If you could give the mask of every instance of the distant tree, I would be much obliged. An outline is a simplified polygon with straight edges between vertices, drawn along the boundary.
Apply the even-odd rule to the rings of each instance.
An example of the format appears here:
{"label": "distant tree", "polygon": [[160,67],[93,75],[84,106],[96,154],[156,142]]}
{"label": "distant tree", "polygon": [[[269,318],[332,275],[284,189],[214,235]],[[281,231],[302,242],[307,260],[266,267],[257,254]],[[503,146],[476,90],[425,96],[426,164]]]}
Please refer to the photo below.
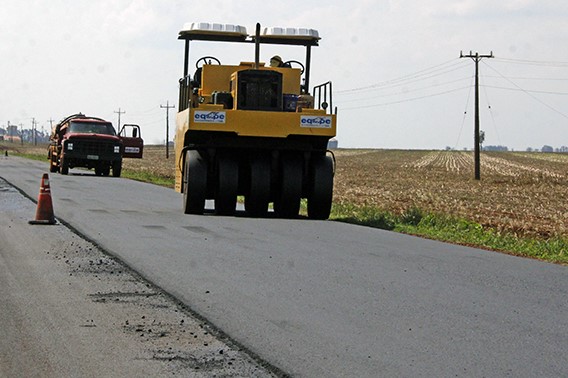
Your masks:
{"label": "distant tree", "polygon": [[525,150],[528,152],[532,152],[534,150],[530,147],[529,147]]}
{"label": "distant tree", "polygon": [[486,151],[497,151],[504,152],[508,151],[508,147],[499,145],[500,146],[490,146],[492,145],[482,148]]}
{"label": "distant tree", "polygon": [[550,153],[554,152],[554,151],[553,147],[548,145],[544,145],[541,150],[541,152],[546,153]]}

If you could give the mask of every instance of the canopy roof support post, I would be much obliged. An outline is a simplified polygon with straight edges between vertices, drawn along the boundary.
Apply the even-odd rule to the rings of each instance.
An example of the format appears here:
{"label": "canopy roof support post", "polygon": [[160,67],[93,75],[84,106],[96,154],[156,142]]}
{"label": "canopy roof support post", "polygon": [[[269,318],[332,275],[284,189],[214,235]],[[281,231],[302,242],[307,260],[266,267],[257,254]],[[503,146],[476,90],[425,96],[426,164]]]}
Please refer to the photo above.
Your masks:
{"label": "canopy roof support post", "polygon": [[306,93],[309,93],[310,70],[311,64],[311,45],[307,45],[309,46],[306,46],[306,61],[305,80],[305,85],[304,83]]}
{"label": "canopy roof support post", "polygon": [[184,66],[184,78],[187,77],[189,70],[189,49],[190,41],[189,39],[185,39],[185,47]]}
{"label": "canopy roof support post", "polygon": [[260,51],[260,33],[261,27],[260,23],[256,23],[255,38],[255,69],[259,69]]}

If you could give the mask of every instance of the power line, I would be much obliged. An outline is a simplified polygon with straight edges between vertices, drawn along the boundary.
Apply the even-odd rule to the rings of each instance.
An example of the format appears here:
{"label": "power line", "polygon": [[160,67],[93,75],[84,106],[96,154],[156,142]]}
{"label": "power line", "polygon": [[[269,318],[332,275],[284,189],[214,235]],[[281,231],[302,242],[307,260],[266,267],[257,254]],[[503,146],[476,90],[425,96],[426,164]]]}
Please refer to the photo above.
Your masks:
{"label": "power line", "polygon": [[[355,92],[359,92],[380,89],[399,86],[431,78],[438,76],[461,69],[463,66],[460,61],[446,67],[441,67],[455,60],[451,61],[445,62],[435,66],[425,69],[397,78],[362,87],[335,91],[335,94],[349,94]],[[459,67],[449,70],[448,69],[457,66]]]}
{"label": "power line", "polygon": [[360,102],[364,100],[370,100],[385,97],[401,95],[406,95],[410,93],[421,91],[433,88],[455,83],[466,80],[471,78],[467,77],[441,83],[433,84],[426,87],[422,87],[410,90],[406,90],[402,92],[392,93],[387,93],[375,96],[362,98],[358,98],[347,100],[340,101],[342,104],[356,102]]}
{"label": "power line", "polygon": [[551,106],[547,104],[538,98],[519,86],[515,83],[504,76],[498,71],[494,68],[487,64],[485,65],[505,79],[513,85],[519,90],[523,92],[530,97],[536,101],[565,118],[568,118],[568,115],[565,114]]}
{"label": "power line", "polygon": [[407,99],[398,101],[368,105],[357,106],[355,107],[342,108],[342,111],[369,108],[384,106],[389,105],[397,104],[414,101],[427,98],[434,97],[463,90],[464,89],[470,88],[470,86],[462,87],[446,91],[428,95],[417,97]]}
{"label": "power line", "polygon": [[463,115],[462,122],[456,143],[453,149],[457,149],[457,146],[461,137],[461,133],[462,133],[466,118],[467,112],[468,106],[469,108],[469,103],[471,95],[471,89],[473,86],[473,82],[474,78],[473,77],[471,78],[472,82],[471,84],[470,82],[470,90],[468,91],[468,95],[467,97]]}
{"label": "power line", "polygon": [[490,105],[489,97],[487,91],[487,86],[483,86],[482,84],[482,86],[484,89],[485,97],[487,104],[489,112],[491,116],[492,121],[496,136],[499,143],[500,144],[501,144],[501,140],[498,132],[496,123],[495,118],[493,113],[491,103]]}
{"label": "power line", "polygon": [[[546,81],[568,81],[568,78],[555,78],[535,77],[517,77],[505,76],[505,78],[513,80],[525,80]],[[484,77],[489,78],[496,78],[501,79],[504,77],[498,76],[488,75],[484,75]]]}
{"label": "power line", "polygon": [[550,91],[532,90],[528,90],[521,88],[516,88],[504,87],[488,85],[480,85],[487,88],[489,88],[500,89],[514,91],[521,91],[527,93],[539,93],[543,94],[564,95],[568,95],[568,92],[556,92]]}
{"label": "power line", "polygon": [[525,60],[506,58],[496,58],[496,62],[501,62],[517,64],[531,65],[540,66],[566,67],[568,67],[568,62],[560,61],[547,61],[529,60]]}

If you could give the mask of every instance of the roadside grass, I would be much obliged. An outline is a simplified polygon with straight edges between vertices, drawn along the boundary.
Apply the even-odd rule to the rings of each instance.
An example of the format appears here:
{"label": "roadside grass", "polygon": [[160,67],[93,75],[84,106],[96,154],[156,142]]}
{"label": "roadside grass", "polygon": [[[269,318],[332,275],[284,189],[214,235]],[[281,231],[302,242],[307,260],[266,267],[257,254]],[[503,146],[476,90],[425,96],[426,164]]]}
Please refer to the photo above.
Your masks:
{"label": "roadside grass", "polygon": [[[501,231],[495,228],[487,227],[475,222],[461,218],[424,211],[416,206],[412,206],[400,213],[383,210],[375,206],[365,206],[352,203],[348,201],[335,201],[333,205],[330,220],[343,222],[419,236],[435,240],[481,248],[529,258],[533,258],[553,263],[568,265],[568,238],[561,236],[542,237],[530,236],[518,236],[511,232]],[[123,167],[122,177],[172,188],[174,187],[174,176],[140,169]],[[15,149],[8,149],[9,154],[39,161],[43,161],[47,164],[45,149]],[[307,212],[306,200],[302,200],[300,214],[305,216]],[[243,197],[239,197],[240,202],[244,201]]]}
{"label": "roadside grass", "polygon": [[170,188],[174,188],[175,183],[175,179],[173,178],[155,174],[150,172],[140,171],[142,172],[123,168],[121,175],[122,177],[138,181],[150,183]]}
{"label": "roadside grass", "polygon": [[47,151],[46,153],[42,155],[36,153],[32,153],[26,152],[25,153],[14,151],[10,154],[12,155],[29,159],[38,161],[42,161],[48,163],[47,156]]}
{"label": "roadside grass", "polygon": [[556,236],[550,238],[520,237],[511,233],[501,232],[491,228],[485,228],[480,224],[467,220],[440,214],[427,213],[414,206],[399,215],[373,207],[361,207],[346,203],[340,204],[335,203],[332,208],[331,220],[373,227],[427,238],[436,240],[491,250],[519,256],[533,258],[553,263],[568,265],[568,239]]}

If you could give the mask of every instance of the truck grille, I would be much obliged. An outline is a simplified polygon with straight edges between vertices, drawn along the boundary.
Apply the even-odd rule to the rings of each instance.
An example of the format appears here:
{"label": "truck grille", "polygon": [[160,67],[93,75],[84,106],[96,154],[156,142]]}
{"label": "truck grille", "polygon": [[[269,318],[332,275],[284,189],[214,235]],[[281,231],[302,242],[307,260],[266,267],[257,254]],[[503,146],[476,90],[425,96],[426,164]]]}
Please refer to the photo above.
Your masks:
{"label": "truck grille", "polygon": [[73,141],[73,154],[90,155],[97,155],[101,156],[106,155],[112,155],[114,152],[114,147],[115,143],[111,142],[101,141],[74,140]]}

